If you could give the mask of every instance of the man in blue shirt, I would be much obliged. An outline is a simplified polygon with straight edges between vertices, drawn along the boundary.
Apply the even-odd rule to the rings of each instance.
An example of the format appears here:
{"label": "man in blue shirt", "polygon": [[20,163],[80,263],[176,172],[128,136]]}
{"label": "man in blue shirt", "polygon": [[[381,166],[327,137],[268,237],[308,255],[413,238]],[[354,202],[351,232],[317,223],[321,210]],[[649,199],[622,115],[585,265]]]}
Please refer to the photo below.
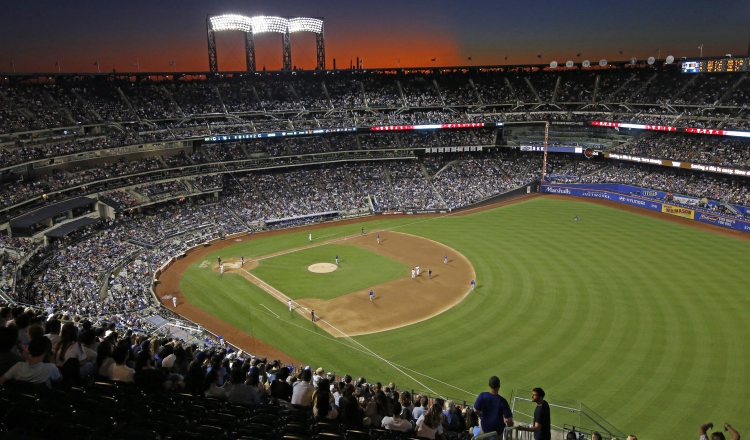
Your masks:
{"label": "man in blue shirt", "polygon": [[490,391],[481,393],[474,404],[474,408],[481,418],[481,429],[483,433],[496,432],[501,437],[506,426],[514,426],[513,415],[507,400],[499,395],[500,381],[497,376],[493,376],[489,380]]}

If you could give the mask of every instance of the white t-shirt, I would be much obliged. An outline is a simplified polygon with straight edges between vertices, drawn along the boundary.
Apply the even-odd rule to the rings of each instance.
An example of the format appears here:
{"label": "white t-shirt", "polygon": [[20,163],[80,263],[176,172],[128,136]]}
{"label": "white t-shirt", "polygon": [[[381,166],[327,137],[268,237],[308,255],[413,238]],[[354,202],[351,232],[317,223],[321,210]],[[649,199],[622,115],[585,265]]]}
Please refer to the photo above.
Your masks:
{"label": "white t-shirt", "polygon": [[131,368],[127,367],[127,365],[119,365],[114,363],[110,366],[109,375],[111,380],[123,382],[130,383],[134,382],[133,376],[135,371]]}
{"label": "white t-shirt", "polygon": [[433,429],[426,426],[424,422],[425,420],[424,414],[419,417],[419,418],[416,422],[416,426],[418,427],[417,436],[435,440],[436,434],[442,434],[443,430],[442,428],[442,424],[438,424],[437,428]]}
{"label": "white t-shirt", "polygon": [[309,407],[312,405],[312,395],[315,389],[309,382],[301,381],[296,381],[293,386],[293,393],[291,401],[291,404],[294,404]]}
{"label": "white t-shirt", "polygon": [[400,418],[398,419],[388,416],[383,418],[382,423],[383,428],[396,431],[409,432],[412,428],[411,422]]}
{"label": "white t-shirt", "polygon": [[111,379],[110,374],[110,370],[111,366],[115,364],[115,362],[113,358],[109,357],[110,358],[106,358],[99,369],[99,374],[106,377]]}
{"label": "white t-shirt", "polygon": [[66,351],[64,355],[64,360],[60,361],[58,352],[53,349],[53,351],[55,358],[55,362],[58,367],[62,367],[67,360],[72,358],[76,358],[80,361],[86,361],[87,357],[82,345],[76,342],[71,345]]}
{"label": "white t-shirt", "polygon": [[60,377],[60,373],[58,369],[55,365],[48,363],[39,363],[32,366],[26,362],[20,362],[13,365],[4,375],[8,380],[15,380],[28,382],[36,384],[44,383],[48,386],[51,386],[51,381],[57,381]]}

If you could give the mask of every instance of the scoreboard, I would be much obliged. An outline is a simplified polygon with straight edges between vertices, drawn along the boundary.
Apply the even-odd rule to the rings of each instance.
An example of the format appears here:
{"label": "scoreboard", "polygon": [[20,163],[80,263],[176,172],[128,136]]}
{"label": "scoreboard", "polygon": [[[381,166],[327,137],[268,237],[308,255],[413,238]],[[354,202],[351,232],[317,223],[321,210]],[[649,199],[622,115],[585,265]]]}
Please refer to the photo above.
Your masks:
{"label": "scoreboard", "polygon": [[682,62],[682,73],[703,73],[726,72],[739,72],[750,71],[750,57],[739,57],[735,58],[729,58],[698,60],[687,60]]}

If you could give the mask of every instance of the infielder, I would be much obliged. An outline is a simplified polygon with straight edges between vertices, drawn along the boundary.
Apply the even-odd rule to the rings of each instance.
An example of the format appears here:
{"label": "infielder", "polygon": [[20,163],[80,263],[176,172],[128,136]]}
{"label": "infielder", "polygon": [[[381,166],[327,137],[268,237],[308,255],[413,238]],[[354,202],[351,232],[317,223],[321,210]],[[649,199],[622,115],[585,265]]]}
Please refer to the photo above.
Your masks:
{"label": "infielder", "polygon": [[413,269],[411,269],[411,275],[412,279],[415,279],[415,270]]}
{"label": "infielder", "polygon": [[289,310],[291,313],[293,309],[292,300],[292,299],[289,299],[288,304]]}
{"label": "infielder", "polygon": [[220,264],[219,266],[220,270],[220,274],[223,274],[224,272],[224,268],[223,264]]}
{"label": "infielder", "polygon": [[471,290],[473,291],[475,287],[475,280],[471,280]]}
{"label": "infielder", "polygon": [[432,271],[431,269],[428,269],[428,275],[429,279],[431,279]]}
{"label": "infielder", "polygon": [[176,309],[177,303],[177,298],[173,296],[172,301],[173,301],[173,305]]}
{"label": "infielder", "polygon": [[415,269],[416,269],[416,276],[419,276],[420,274],[420,267],[417,265]]}
{"label": "infielder", "polygon": [[241,256],[241,264],[243,267],[245,263],[244,259],[244,256]]}
{"label": "infielder", "polygon": [[380,236],[378,233],[377,238],[377,244],[380,244]]}
{"label": "infielder", "polygon": [[373,301],[374,295],[373,291],[372,289],[369,293],[369,298],[371,303]]}
{"label": "infielder", "polygon": [[338,254],[337,256],[336,254],[335,259],[336,265],[340,264],[339,263],[338,259],[339,260]]}
{"label": "infielder", "polygon": [[364,232],[364,228],[361,228],[361,235],[362,235],[366,234]]}
{"label": "infielder", "polygon": [[315,309],[311,310],[311,317],[313,324],[315,321],[315,315],[314,310]]}
{"label": "infielder", "polygon": [[448,260],[448,258],[447,254],[445,254],[444,259],[444,264],[447,264]]}
{"label": "infielder", "polygon": [[309,242],[312,242],[312,235],[313,234],[309,233]]}

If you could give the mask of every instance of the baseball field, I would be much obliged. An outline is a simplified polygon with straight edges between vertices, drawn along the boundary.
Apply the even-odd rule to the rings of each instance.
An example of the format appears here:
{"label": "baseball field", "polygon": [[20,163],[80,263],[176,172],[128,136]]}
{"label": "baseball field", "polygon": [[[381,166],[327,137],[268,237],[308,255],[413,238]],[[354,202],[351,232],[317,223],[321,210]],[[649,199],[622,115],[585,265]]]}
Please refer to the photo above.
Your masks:
{"label": "baseball field", "polygon": [[[575,199],[537,197],[491,209],[451,215],[402,217],[288,230],[245,237],[193,252],[163,273],[156,294],[178,296],[178,312],[252,351],[342,374],[363,375],[368,381],[395,382],[399,388],[420,390],[471,403],[493,374],[502,378],[501,394],[509,398],[513,389],[544,388],[549,397],[581,401],[622,431],[644,438],[693,438],[700,423],[731,421],[741,433],[750,411],[750,403],[743,394],[750,384],[750,270],[750,241],[724,234],[717,229],[697,228],[684,221]],[[419,264],[421,275],[412,279],[411,269]],[[218,256],[226,266],[224,275],[218,272]],[[309,267],[321,262],[324,272]],[[319,321],[310,322],[313,308]]]}

